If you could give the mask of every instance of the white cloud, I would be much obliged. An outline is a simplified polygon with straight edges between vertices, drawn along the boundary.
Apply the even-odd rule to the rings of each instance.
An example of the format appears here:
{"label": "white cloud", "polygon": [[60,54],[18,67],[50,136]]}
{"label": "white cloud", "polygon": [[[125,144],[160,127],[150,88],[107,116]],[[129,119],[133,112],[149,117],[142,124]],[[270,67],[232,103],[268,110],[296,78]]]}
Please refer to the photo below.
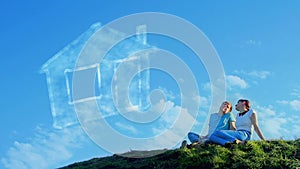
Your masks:
{"label": "white cloud", "polygon": [[277,139],[289,134],[287,134],[289,130],[285,127],[287,127],[288,119],[285,118],[285,113],[279,113],[272,109],[272,106],[264,107],[262,107],[258,105],[256,105],[258,116],[258,121],[261,129],[264,135],[267,139]]}
{"label": "white cloud", "polygon": [[285,127],[285,123],[286,125],[287,121],[285,118],[275,117],[271,117],[273,118],[266,119],[264,120],[263,131],[268,132],[264,134],[266,134],[274,138],[279,138],[286,134],[289,130],[288,131]]}
{"label": "white cloud", "polygon": [[[166,127],[171,126],[177,118],[180,112],[181,108],[177,106],[175,106],[173,102],[169,101],[166,102],[162,104],[166,105],[165,106],[164,111],[160,117],[160,124],[162,125],[157,127],[160,128],[162,133],[165,129],[166,131]],[[156,132],[160,130],[154,129]]]}
{"label": "white cloud", "polygon": [[282,104],[285,105],[289,104],[289,102],[285,100],[280,100],[276,101],[278,104]]}
{"label": "white cloud", "polygon": [[116,122],[115,125],[123,130],[127,130],[128,133],[128,131],[135,134],[139,133],[138,132],[138,131],[135,127],[131,125],[127,125],[119,122]]}
{"label": "white cloud", "polygon": [[272,106],[266,107],[264,107],[256,106],[262,110],[260,111],[264,114],[261,116],[267,117],[271,116],[275,116],[276,114],[276,113],[272,108]]}
{"label": "white cloud", "polygon": [[256,77],[262,79],[264,79],[268,77],[271,73],[268,71],[259,71],[255,70],[248,73],[250,76]]}
{"label": "white cloud", "polygon": [[258,46],[262,45],[262,42],[258,40],[254,40],[250,39],[251,40],[246,40],[244,43],[249,46]]}
{"label": "white cloud", "polygon": [[[164,104],[166,104],[166,107],[164,112],[160,118],[159,121],[160,121],[159,125],[153,128],[152,131],[152,132],[156,134],[160,134],[173,127],[184,129],[181,131],[177,131],[179,132],[175,135],[178,136],[185,136],[187,133],[188,132],[183,130],[187,127],[185,126],[189,126],[193,125],[191,124],[195,119],[188,113],[186,109],[182,108],[179,106],[174,105],[174,103],[169,101],[168,101]],[[178,121],[185,121],[185,123],[176,123],[180,125],[185,125],[183,126],[172,126]],[[182,117],[187,119],[178,119],[181,113],[185,115],[185,116]]]}
{"label": "white cloud", "polygon": [[159,89],[165,96],[168,100],[173,100],[177,97],[181,97],[180,96],[175,94],[171,91],[166,89],[167,88],[162,87],[158,87],[158,91]]}
{"label": "white cloud", "polygon": [[[157,147],[164,148],[170,148],[169,146],[173,144],[173,146],[175,146],[185,138],[187,134],[191,129],[193,123],[195,119],[188,113],[186,109],[181,108],[177,106],[176,106],[170,109],[169,108],[169,112],[163,119],[167,120],[167,123],[172,123],[172,127],[168,129],[165,133],[165,137],[161,137],[161,136],[154,138],[156,144],[158,145],[148,145],[150,149],[157,148]],[[154,128],[153,132],[157,132],[159,133],[166,127],[158,127]],[[170,115],[175,112],[175,114],[171,116],[172,121],[169,121]],[[179,118],[176,117],[179,115]]]}
{"label": "white cloud", "polygon": [[[300,132],[299,134],[300,129],[300,125],[294,125],[291,131],[291,136],[295,137],[293,138],[295,139],[299,139],[300,137]],[[299,117],[298,118],[299,120]]]}
{"label": "white cloud", "polygon": [[[113,153],[122,153],[127,151],[131,149],[136,150],[148,150],[166,148],[171,148],[175,146],[180,141],[184,138],[192,126],[195,119],[188,111],[180,106],[175,105],[175,102],[161,100],[153,105],[150,111],[143,115],[142,118],[152,117],[149,113],[158,112],[163,110],[156,120],[154,121],[142,123],[124,123],[117,121],[113,120],[119,120],[117,116],[111,118],[105,122],[105,119],[99,118],[92,118],[88,115],[95,112],[92,108],[90,111],[87,107],[83,113],[77,113],[84,119],[93,119],[89,121],[85,121],[82,124],[85,130],[93,141],[107,151]],[[116,126],[126,129],[127,131],[120,133],[112,129],[106,122],[110,122],[113,121]],[[134,136],[129,132],[133,132],[142,133],[138,137]],[[100,135],[99,131],[103,131]],[[189,98],[192,100],[195,98]],[[130,124],[133,126],[132,128]]]}
{"label": "white cloud", "polygon": [[269,105],[270,106],[262,106],[256,105],[255,108],[257,108],[259,124],[263,133],[267,139],[281,139],[279,138],[288,139],[294,139],[295,137],[299,137],[299,130],[296,130],[300,127],[298,120],[299,122],[300,116],[298,115],[293,115],[290,113],[278,111],[280,108],[277,103],[276,110],[274,110],[273,106]]}
{"label": "white cloud", "polygon": [[289,131],[289,135],[294,138],[300,138],[300,132],[299,134],[300,128],[300,123],[299,118],[300,120],[300,115],[298,114],[295,114],[291,115],[285,118],[288,120],[290,126]]}
{"label": "white cloud", "polygon": [[209,105],[209,101],[206,97],[198,96],[197,98],[198,100],[196,101],[199,101],[200,105],[200,107],[208,107]]}
{"label": "white cloud", "polygon": [[12,169],[19,168],[17,169],[30,168],[35,169],[48,168],[52,168],[59,167],[56,165],[62,164],[73,156],[73,149],[82,146],[84,138],[83,137],[84,135],[82,131],[79,127],[74,127],[62,130],[48,131],[39,127],[37,129],[37,134],[27,142],[23,142],[15,141],[12,147],[10,147],[8,151],[6,157],[1,158],[1,163],[7,168]]}
{"label": "white cloud", "polygon": [[293,100],[289,102],[290,105],[292,109],[297,110],[295,111],[300,111],[300,100]]}
{"label": "white cloud", "polygon": [[[300,98],[300,93],[299,89],[296,89],[296,88],[292,90],[291,95],[292,96],[299,98]],[[298,88],[299,88],[299,87],[298,86]]]}
{"label": "white cloud", "polygon": [[234,73],[243,75],[249,77],[250,77],[254,80],[258,78],[261,79],[265,79],[272,74],[270,73],[272,72],[265,70],[255,70],[249,71],[239,70],[235,70]]}
{"label": "white cloud", "polygon": [[205,82],[207,83],[204,83],[202,87],[204,89],[202,90],[209,91],[211,90],[211,83],[209,82]]}
{"label": "white cloud", "polygon": [[300,111],[300,100],[294,100],[290,101],[286,100],[280,100],[276,102],[283,105],[287,105],[291,107],[291,109],[295,110],[296,111]]}
{"label": "white cloud", "polygon": [[240,87],[238,88],[244,89],[248,87],[248,85],[245,80],[244,80],[237,76],[231,75],[227,75],[229,76],[226,76],[227,85],[229,88],[230,89],[231,89],[235,87]]}
{"label": "white cloud", "polygon": [[100,102],[100,100],[98,101],[99,111],[101,112],[102,118],[104,118],[116,115],[119,113],[115,111],[111,105],[112,104],[104,104],[107,102]]}

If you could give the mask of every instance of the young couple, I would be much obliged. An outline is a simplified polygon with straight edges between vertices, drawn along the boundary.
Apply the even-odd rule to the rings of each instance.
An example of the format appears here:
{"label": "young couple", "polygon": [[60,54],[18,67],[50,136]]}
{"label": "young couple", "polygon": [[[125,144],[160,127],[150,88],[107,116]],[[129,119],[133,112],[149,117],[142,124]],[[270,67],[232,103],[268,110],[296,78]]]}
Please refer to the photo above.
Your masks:
{"label": "young couple", "polygon": [[210,116],[209,125],[209,130],[208,135],[202,137],[195,133],[191,132],[188,133],[188,138],[192,144],[190,145],[194,145],[200,142],[204,142],[206,141],[226,146],[226,145],[234,143],[237,144],[242,144],[251,139],[252,134],[254,130],[260,138],[261,140],[265,140],[265,139],[258,125],[257,115],[256,112],[250,109],[250,101],[245,99],[240,99],[235,106],[235,110],[239,111],[235,119],[232,113],[232,106],[230,102],[226,101],[221,104],[220,108],[218,113],[215,113]]}

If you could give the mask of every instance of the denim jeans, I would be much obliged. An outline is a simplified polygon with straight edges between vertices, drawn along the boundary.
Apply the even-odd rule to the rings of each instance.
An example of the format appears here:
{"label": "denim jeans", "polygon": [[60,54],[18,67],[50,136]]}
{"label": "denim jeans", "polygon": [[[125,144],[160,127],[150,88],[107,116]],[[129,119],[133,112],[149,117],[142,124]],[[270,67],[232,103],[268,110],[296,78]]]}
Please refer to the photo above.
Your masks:
{"label": "denim jeans", "polygon": [[238,139],[239,140],[243,141],[248,140],[250,140],[251,136],[251,133],[249,131],[243,130],[219,130],[221,131],[216,131],[210,136],[209,140],[213,142],[218,144],[225,145],[225,143],[229,142],[233,142]]}
{"label": "denim jeans", "polygon": [[197,134],[192,132],[189,132],[188,135],[188,139],[189,139],[191,143],[198,142],[200,138],[201,137]]}

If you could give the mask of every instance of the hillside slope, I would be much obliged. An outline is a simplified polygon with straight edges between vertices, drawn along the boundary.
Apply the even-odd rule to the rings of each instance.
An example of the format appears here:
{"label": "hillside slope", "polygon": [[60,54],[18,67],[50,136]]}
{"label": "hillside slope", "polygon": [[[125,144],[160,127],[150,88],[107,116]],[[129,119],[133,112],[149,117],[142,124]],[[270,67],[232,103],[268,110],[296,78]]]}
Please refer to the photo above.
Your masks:
{"label": "hillside slope", "polygon": [[[185,169],[200,168],[205,169],[216,168],[257,168],[280,169],[292,168],[295,169],[300,168],[300,139],[292,141],[277,140],[271,141],[251,141],[244,145],[234,145],[230,148],[226,148],[219,145],[200,145],[192,149],[183,148],[183,149],[167,150],[160,154],[155,156],[143,158],[131,158],[118,155],[114,155],[109,157],[99,158],[95,158],[87,161],[75,163],[65,167],[60,168],[63,169],[105,169],[127,169],[136,168],[143,169],[160,168]],[[150,151],[145,152],[141,151],[126,152],[126,156],[134,157],[136,153],[148,155],[152,152]]]}

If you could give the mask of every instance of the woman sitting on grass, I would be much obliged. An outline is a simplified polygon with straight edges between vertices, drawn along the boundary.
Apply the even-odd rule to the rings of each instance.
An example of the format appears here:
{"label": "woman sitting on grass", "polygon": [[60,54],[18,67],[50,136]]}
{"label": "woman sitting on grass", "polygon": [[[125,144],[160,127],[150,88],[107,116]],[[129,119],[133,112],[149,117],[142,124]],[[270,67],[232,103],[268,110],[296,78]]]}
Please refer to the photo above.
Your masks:
{"label": "woman sitting on grass", "polygon": [[209,141],[219,144],[224,145],[229,145],[233,143],[237,144],[244,143],[248,140],[250,140],[254,129],[254,130],[260,138],[261,140],[265,140],[265,139],[258,125],[258,122],[256,112],[251,109],[250,108],[250,104],[249,100],[241,99],[240,99],[235,106],[237,111],[239,111],[238,115],[236,117],[236,129],[238,130],[224,130],[216,131],[210,136]]}
{"label": "woman sitting on grass", "polygon": [[189,145],[187,145],[187,141],[184,140],[182,143],[181,148],[185,147],[186,146],[189,148],[196,146],[198,143],[202,143],[206,142],[211,134],[216,130],[236,130],[235,123],[235,118],[232,112],[232,105],[230,102],[226,101],[224,101],[220,106],[219,111],[210,115],[208,127],[208,134],[204,136],[200,136],[200,135],[193,132],[189,132],[188,135],[188,139],[190,140],[191,144]]}

